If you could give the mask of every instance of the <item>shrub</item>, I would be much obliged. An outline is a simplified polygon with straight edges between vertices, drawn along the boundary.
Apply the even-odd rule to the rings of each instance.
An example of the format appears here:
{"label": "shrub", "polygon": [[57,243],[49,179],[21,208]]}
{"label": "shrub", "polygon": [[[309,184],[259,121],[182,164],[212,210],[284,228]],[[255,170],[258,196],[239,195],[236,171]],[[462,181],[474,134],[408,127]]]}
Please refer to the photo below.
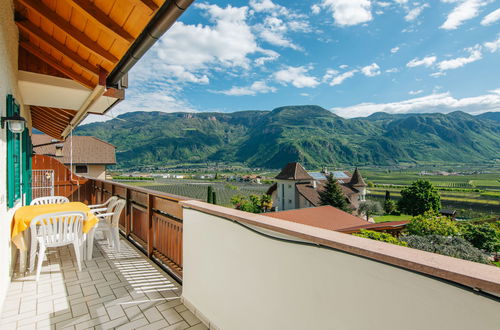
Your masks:
{"label": "shrub", "polygon": [[236,209],[248,212],[255,213],[259,213],[264,212],[268,210],[272,207],[272,200],[270,195],[265,194],[260,197],[256,195],[251,195],[247,198],[242,195],[235,195],[231,198],[231,202],[235,207]]}
{"label": "shrub", "polygon": [[459,230],[456,222],[449,218],[445,217],[432,213],[426,213],[426,214],[418,216],[413,217],[407,225],[406,228],[406,232],[410,235],[414,235],[423,236],[430,235],[453,236],[459,234]]}
{"label": "shrub", "polygon": [[462,237],[472,244],[476,248],[483,250],[487,252],[496,252],[500,251],[500,231],[495,225],[487,223],[475,224],[465,223],[460,226],[460,230],[462,234]]}
{"label": "shrub", "polygon": [[384,242],[402,246],[407,246],[407,243],[399,240],[393,236],[387,233],[373,231],[369,230],[362,229],[361,228],[360,233],[352,234],[359,237],[367,238]]}
{"label": "shrub", "polygon": [[386,200],[384,203],[384,212],[387,214],[391,214],[391,215],[396,213],[397,211],[396,207],[396,203],[392,200]]}
{"label": "shrub", "polygon": [[420,236],[414,235],[401,237],[401,240],[407,243],[409,247],[421,250],[440,254],[462,259],[486,264],[490,263],[488,256],[461,237],[448,237],[437,235]]}

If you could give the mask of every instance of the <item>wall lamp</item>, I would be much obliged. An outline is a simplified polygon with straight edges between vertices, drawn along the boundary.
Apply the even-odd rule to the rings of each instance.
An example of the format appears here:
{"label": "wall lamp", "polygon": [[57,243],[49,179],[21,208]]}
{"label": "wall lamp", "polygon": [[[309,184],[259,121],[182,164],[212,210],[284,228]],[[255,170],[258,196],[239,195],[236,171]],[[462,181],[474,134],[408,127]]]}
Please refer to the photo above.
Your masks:
{"label": "wall lamp", "polygon": [[22,117],[17,114],[9,117],[1,117],[1,126],[2,130],[5,126],[5,123],[7,123],[9,129],[12,133],[19,134],[23,132],[25,128],[25,126],[26,120]]}

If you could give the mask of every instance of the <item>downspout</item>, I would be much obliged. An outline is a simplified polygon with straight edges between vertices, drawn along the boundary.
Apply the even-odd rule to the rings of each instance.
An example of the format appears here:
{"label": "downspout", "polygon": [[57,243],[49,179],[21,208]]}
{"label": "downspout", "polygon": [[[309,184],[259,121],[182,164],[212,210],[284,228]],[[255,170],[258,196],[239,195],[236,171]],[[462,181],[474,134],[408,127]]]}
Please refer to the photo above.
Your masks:
{"label": "downspout", "polygon": [[106,83],[108,87],[120,88],[119,83],[121,80],[128,72],[153,45],[175,22],[194,0],[167,0],[158,11],[153,18],[119,62],[107,78]]}

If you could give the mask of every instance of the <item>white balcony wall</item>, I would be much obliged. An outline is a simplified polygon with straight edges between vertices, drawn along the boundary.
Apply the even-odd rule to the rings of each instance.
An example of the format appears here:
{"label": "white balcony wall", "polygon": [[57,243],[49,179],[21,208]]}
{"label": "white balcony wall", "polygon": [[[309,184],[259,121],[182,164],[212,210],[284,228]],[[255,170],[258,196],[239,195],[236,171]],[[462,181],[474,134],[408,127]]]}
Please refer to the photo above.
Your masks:
{"label": "white balcony wall", "polygon": [[[22,99],[18,89],[18,31],[14,21],[14,7],[11,0],[1,0],[0,3],[0,107],[0,113],[2,117],[6,115],[6,96],[9,94],[15,95],[16,101],[22,105]],[[10,233],[12,216],[14,209],[7,209],[7,187],[6,166],[7,162],[6,129],[0,129],[0,234],[0,311],[3,304],[13,269],[12,265],[15,253],[15,249],[11,248]],[[29,120],[25,110],[21,107],[22,115]]]}
{"label": "white balcony wall", "polygon": [[193,209],[184,209],[184,245],[183,296],[185,304],[193,309],[197,314],[214,328],[246,330],[309,329],[449,329],[496,329],[500,323],[500,305],[498,301],[452,284],[413,272],[343,252],[279,241],[259,235],[231,221]]}

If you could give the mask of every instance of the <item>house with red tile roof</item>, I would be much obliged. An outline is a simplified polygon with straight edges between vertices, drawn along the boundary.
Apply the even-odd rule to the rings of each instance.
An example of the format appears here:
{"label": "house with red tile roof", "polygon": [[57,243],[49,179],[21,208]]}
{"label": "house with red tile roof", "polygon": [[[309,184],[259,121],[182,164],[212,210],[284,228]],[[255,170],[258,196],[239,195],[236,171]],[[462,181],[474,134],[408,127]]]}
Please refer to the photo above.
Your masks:
{"label": "house with red tile roof", "polygon": [[35,154],[47,155],[56,159],[70,169],[73,173],[85,176],[105,180],[107,166],[116,165],[115,146],[92,136],[73,136],[69,137],[64,141],[60,141],[44,134],[32,134],[33,150]]}
{"label": "house with red tile roof", "polygon": [[275,210],[280,211],[320,206],[320,200],[319,193],[323,190],[326,183],[326,175],[332,174],[337,180],[349,204],[353,210],[357,210],[360,202],[365,200],[367,186],[359,170],[357,167],[352,175],[346,171],[337,171],[329,173],[325,170],[321,173],[307,172],[301,164],[297,162],[293,162],[287,164],[276,177],[277,182],[268,189],[267,194],[272,195]]}

